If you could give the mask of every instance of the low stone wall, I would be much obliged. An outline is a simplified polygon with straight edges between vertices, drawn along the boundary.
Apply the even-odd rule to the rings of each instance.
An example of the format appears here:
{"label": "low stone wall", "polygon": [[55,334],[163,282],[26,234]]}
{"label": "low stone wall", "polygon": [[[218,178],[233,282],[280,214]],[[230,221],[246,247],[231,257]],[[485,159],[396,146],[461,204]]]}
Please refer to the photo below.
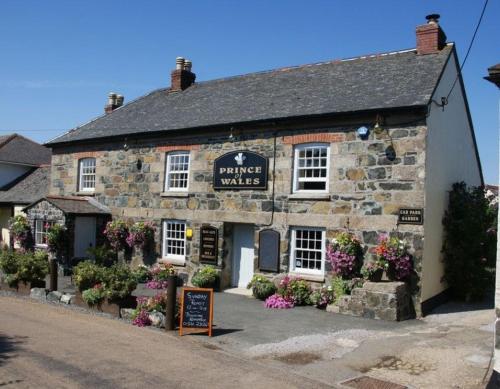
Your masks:
{"label": "low stone wall", "polygon": [[403,282],[367,282],[360,288],[355,288],[350,296],[343,296],[339,302],[339,313],[376,319],[392,321],[399,321],[406,320],[416,317],[412,304],[411,296],[407,285]]}

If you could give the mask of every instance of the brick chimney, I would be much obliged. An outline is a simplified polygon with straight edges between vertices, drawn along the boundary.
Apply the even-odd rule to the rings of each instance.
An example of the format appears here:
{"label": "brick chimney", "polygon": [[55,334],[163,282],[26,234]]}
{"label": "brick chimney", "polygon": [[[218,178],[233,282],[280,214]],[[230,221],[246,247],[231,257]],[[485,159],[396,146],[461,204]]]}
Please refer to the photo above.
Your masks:
{"label": "brick chimney", "polygon": [[111,92],[108,96],[108,101],[104,109],[105,113],[108,114],[115,110],[117,108],[121,107],[123,104],[124,100],[124,96]]}
{"label": "brick chimney", "polygon": [[432,14],[427,16],[426,15],[427,24],[421,25],[416,27],[417,53],[421,55],[436,53],[443,49],[446,44],[446,36],[444,32],[439,25],[439,21],[440,15],[436,14]]}
{"label": "brick chimney", "polygon": [[196,75],[191,72],[192,65],[191,61],[187,60],[182,57],[176,57],[176,69],[172,71],[171,76],[171,91],[180,91],[184,90],[190,86],[195,82]]}

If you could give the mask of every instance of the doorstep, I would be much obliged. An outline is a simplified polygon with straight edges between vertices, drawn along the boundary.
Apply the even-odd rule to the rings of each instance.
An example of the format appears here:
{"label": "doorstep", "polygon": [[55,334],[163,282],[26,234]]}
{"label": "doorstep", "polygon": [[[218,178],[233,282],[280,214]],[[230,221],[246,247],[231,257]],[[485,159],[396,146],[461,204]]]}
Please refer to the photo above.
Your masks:
{"label": "doorstep", "polygon": [[252,297],[252,289],[242,288],[234,287],[236,288],[229,288],[224,290],[223,292],[225,293],[239,295],[243,296]]}

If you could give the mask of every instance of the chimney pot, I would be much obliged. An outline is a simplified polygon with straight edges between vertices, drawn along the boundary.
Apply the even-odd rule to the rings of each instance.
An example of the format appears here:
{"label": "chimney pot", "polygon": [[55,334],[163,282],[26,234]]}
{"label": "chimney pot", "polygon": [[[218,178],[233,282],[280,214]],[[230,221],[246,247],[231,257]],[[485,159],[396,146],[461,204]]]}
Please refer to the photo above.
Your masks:
{"label": "chimney pot", "polygon": [[184,70],[191,72],[192,67],[192,63],[191,61],[186,59],[184,65]]}
{"label": "chimney pot", "polygon": [[182,70],[184,67],[185,59],[182,57],[177,57],[176,60],[176,70]]}
{"label": "chimney pot", "polygon": [[440,14],[431,14],[426,16],[427,23],[422,25],[417,26],[416,31],[417,50],[417,54],[421,55],[437,53],[446,46],[446,36],[439,24]]}
{"label": "chimney pot", "polygon": [[112,112],[117,108],[123,105],[124,97],[121,95],[112,92],[108,94],[108,101],[104,109],[105,113],[108,114]]}

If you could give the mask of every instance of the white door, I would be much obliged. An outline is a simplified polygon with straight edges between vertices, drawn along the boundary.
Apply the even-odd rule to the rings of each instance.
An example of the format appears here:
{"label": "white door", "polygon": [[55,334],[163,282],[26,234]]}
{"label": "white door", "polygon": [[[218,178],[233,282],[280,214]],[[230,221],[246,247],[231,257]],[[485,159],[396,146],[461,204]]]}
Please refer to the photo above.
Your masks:
{"label": "white door", "polygon": [[253,225],[246,225],[242,224],[240,225],[235,225],[233,231],[233,253],[232,286],[243,288],[246,288],[247,284],[250,282],[254,272],[254,229]]}
{"label": "white door", "polygon": [[87,251],[89,247],[95,247],[96,241],[96,221],[95,217],[75,217],[74,244],[74,257],[80,258],[85,257],[89,257]]}

